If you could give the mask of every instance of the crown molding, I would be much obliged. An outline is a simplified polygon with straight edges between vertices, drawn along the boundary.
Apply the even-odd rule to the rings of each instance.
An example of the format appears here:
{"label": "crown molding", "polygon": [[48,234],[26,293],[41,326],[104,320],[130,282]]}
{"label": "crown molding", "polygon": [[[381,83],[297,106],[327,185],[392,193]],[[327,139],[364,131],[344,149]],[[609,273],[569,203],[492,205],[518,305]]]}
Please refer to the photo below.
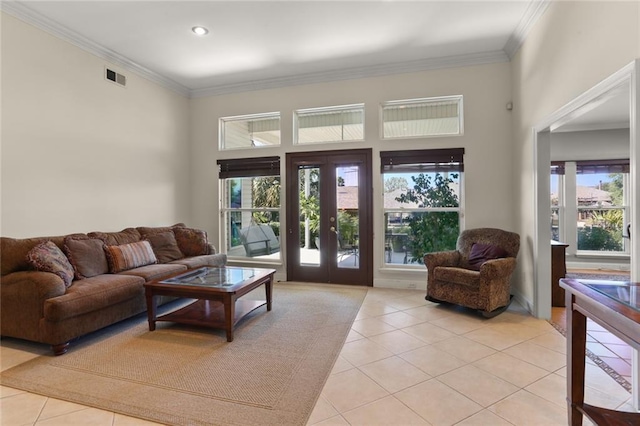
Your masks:
{"label": "crown molding", "polygon": [[520,22],[508,40],[504,47],[504,49],[510,60],[512,59],[525,41],[526,37],[531,29],[539,19],[546,11],[552,1],[550,0],[532,0],[529,4]]}
{"label": "crown molding", "polygon": [[20,2],[12,1],[0,1],[0,10],[80,48],[96,56],[137,74],[168,89],[172,90],[184,96],[190,96],[190,89],[168,78],[134,62],[112,50],[100,45],[81,35],[34,11]]}
{"label": "crown molding", "polygon": [[509,58],[503,50],[487,52],[443,57],[389,64],[385,64],[322,72],[304,74],[293,76],[260,80],[233,84],[227,84],[191,91],[191,97],[203,97],[250,91],[272,89],[298,85],[322,83],[328,82],[416,72],[439,69],[478,65],[503,62],[508,62]]}
{"label": "crown molding", "polygon": [[[520,24],[503,50],[426,59],[420,60],[328,71],[244,82],[218,85],[202,89],[191,89],[134,62],[112,50],[92,41],[85,37],[34,11],[21,2],[11,1],[0,1],[0,10],[9,14],[107,61],[139,75],[179,94],[192,98],[279,88],[290,86],[321,83],[424,71],[504,62],[509,62],[510,58],[507,48],[517,32],[524,38],[528,29],[543,12],[549,2],[543,0],[531,2]],[[529,23],[525,31],[523,22]]]}

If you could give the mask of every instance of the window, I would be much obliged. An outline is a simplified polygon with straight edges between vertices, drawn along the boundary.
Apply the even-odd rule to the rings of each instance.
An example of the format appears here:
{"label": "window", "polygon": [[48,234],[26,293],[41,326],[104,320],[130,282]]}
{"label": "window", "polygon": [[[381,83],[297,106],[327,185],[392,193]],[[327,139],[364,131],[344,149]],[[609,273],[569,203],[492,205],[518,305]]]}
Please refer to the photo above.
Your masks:
{"label": "window", "polygon": [[220,150],[226,150],[240,149],[260,147],[280,146],[280,112],[244,116],[220,118],[219,122],[220,134]]}
{"label": "window", "polygon": [[428,98],[386,102],[382,104],[381,113],[382,139],[405,138],[433,136],[458,135],[463,134],[463,115],[462,96],[446,96],[448,97]]}
{"label": "window", "polygon": [[628,252],[628,248],[624,238],[625,225],[628,221],[628,198],[627,191],[629,179],[629,160],[597,160],[595,161],[576,161],[576,199],[578,212],[577,225],[577,250],[582,251],[617,252]]}
{"label": "window", "polygon": [[460,231],[461,203],[461,189],[464,148],[450,149],[400,151],[381,151],[381,164],[384,188],[384,242],[385,265],[407,264],[422,264],[425,253],[454,249]]}
{"label": "window", "polygon": [[578,254],[614,253],[628,254],[630,250],[625,228],[629,222],[629,160],[589,160],[591,161],[551,162],[551,221],[552,239],[569,238],[571,245],[575,244]]}
{"label": "window", "polygon": [[224,241],[224,250],[230,258],[252,258],[264,261],[280,261],[280,161],[279,157],[263,157],[232,160],[218,160],[222,199],[221,211],[223,218],[222,222],[224,229],[222,233]]}
{"label": "window", "polygon": [[319,143],[350,141],[359,141],[364,140],[364,104],[342,106],[299,110],[295,111],[296,143],[300,144]]}

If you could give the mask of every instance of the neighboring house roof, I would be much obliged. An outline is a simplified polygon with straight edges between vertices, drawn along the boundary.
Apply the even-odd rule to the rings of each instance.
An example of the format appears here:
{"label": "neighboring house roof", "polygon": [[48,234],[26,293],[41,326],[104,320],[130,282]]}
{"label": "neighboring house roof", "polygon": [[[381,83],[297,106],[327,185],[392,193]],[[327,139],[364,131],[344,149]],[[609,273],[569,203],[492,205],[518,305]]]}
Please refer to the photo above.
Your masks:
{"label": "neighboring house roof", "polygon": [[[579,205],[591,204],[612,205],[612,198],[610,193],[606,191],[594,187],[580,186],[576,186],[576,193]],[[558,193],[551,193],[551,199],[558,199]]]}
{"label": "neighboring house roof", "polygon": [[[354,186],[342,186],[337,188],[337,203],[338,209],[358,209],[358,187]],[[396,200],[401,194],[406,193],[406,189],[397,189],[393,191],[384,193],[384,207],[390,209],[396,209],[405,208],[410,209],[419,207],[419,204],[414,202],[404,203]],[[459,185],[456,183],[452,183],[451,188],[457,196],[459,192]]]}

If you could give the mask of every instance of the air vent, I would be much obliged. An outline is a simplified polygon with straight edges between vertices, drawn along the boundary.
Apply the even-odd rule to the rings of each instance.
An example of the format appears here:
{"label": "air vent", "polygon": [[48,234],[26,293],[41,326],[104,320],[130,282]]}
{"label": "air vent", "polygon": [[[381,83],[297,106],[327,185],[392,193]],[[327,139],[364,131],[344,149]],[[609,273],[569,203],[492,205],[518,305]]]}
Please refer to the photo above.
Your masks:
{"label": "air vent", "polygon": [[110,69],[106,68],[105,69],[105,78],[110,81],[115,83],[121,86],[126,86],[126,76],[125,76]]}

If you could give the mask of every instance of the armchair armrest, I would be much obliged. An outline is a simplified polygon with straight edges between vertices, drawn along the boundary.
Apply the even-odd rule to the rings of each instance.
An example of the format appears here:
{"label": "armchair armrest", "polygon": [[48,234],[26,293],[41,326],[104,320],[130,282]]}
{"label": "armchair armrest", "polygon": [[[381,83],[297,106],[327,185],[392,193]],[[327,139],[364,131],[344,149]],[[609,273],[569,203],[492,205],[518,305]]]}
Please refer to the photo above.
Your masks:
{"label": "armchair armrest", "polygon": [[480,270],[481,281],[484,279],[490,280],[497,279],[504,277],[509,277],[515,269],[516,265],[516,258],[510,257],[506,258],[502,258],[489,260],[481,265]]}
{"label": "armchair armrest", "polygon": [[455,250],[451,251],[447,251],[441,252],[429,253],[424,256],[424,262],[428,270],[431,271],[438,266],[458,266],[460,261],[461,256],[459,252]]}

